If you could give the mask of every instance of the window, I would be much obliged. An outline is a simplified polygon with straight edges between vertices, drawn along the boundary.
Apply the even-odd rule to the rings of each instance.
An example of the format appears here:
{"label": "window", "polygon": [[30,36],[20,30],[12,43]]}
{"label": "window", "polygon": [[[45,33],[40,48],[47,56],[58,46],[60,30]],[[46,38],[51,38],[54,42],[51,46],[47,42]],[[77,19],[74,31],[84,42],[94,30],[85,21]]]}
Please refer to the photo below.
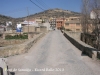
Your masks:
{"label": "window", "polygon": [[81,23],[77,23],[75,24],[79,26],[80,24]]}
{"label": "window", "polygon": [[80,29],[76,29],[76,31],[80,31]]}
{"label": "window", "polygon": [[74,18],[70,19],[73,20],[73,19]]}
{"label": "window", "polygon": [[66,23],[66,25],[69,25],[69,23]]}
{"label": "window", "polygon": [[56,22],[53,22],[54,25]]}
{"label": "window", "polygon": [[65,30],[67,31],[71,31],[73,30],[67,29]]}

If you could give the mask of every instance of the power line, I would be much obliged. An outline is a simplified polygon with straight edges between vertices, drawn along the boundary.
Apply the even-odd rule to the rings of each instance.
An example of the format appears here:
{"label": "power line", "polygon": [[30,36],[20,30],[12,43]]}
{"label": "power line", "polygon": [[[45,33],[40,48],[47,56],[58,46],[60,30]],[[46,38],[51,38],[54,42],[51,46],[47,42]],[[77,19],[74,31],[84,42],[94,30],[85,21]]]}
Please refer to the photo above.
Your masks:
{"label": "power line", "polygon": [[48,5],[46,5],[43,1],[37,0],[36,1],[44,7],[47,8],[49,8]]}
{"label": "power line", "polygon": [[43,3],[38,0],[36,0],[37,3],[46,9],[46,7]]}
{"label": "power line", "polygon": [[44,4],[46,6],[49,8],[51,8],[44,2],[42,1],[44,0],[41,0]]}
{"label": "power line", "polygon": [[41,9],[44,10],[44,9],[31,0],[30,0],[31,2]]}

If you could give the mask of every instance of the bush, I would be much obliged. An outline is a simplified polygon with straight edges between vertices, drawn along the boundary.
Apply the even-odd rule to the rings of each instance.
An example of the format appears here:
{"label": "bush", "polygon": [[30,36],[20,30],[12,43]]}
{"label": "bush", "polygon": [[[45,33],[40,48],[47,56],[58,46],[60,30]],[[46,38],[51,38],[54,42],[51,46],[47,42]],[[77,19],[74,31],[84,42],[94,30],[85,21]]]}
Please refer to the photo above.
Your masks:
{"label": "bush", "polygon": [[6,35],[5,38],[6,39],[28,39],[28,35],[26,34],[23,34],[19,35],[13,35],[15,36],[10,35]]}

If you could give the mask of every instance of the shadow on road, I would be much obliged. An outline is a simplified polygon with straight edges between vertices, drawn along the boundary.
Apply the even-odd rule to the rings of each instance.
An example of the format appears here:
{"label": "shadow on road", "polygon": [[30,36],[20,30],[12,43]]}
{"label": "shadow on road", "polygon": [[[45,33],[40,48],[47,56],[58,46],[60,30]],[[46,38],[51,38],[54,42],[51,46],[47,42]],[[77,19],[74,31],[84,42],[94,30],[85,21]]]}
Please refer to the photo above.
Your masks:
{"label": "shadow on road", "polygon": [[15,72],[10,72],[10,75],[15,75]]}
{"label": "shadow on road", "polygon": [[87,54],[86,53],[82,51],[81,56],[87,56]]}

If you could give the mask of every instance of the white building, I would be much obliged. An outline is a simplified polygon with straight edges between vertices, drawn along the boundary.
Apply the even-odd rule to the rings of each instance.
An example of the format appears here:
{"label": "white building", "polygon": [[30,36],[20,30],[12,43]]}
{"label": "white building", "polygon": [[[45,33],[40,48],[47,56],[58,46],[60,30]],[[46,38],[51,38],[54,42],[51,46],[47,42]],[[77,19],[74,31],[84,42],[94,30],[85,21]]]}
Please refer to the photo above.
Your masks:
{"label": "white building", "polygon": [[47,30],[52,30],[50,26],[50,23],[48,21],[47,23],[43,23],[43,26],[47,27]]}
{"label": "white building", "polygon": [[23,22],[21,22],[22,26],[29,26],[27,25],[31,26],[40,27],[37,25],[39,24],[34,21],[26,21],[26,20]]}
{"label": "white building", "polygon": [[100,10],[92,10],[90,14],[90,18],[93,19],[99,18],[100,20]]}

